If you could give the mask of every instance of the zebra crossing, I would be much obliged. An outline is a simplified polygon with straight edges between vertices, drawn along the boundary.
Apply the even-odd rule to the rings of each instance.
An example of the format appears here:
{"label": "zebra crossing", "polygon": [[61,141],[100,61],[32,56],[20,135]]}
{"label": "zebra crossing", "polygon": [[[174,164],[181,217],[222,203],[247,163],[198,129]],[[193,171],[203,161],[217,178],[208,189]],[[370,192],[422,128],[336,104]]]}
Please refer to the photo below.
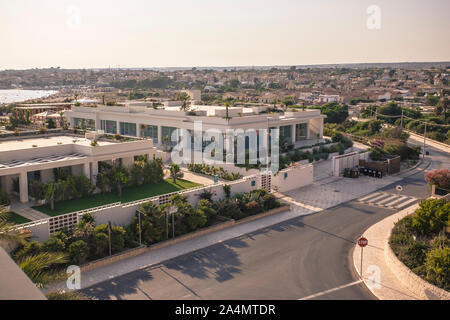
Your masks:
{"label": "zebra crossing", "polygon": [[400,196],[396,194],[384,192],[376,192],[360,198],[355,201],[357,201],[365,204],[370,205],[387,208],[396,209],[400,209],[404,208],[409,205],[411,205],[415,202],[420,200],[411,196],[402,195]]}

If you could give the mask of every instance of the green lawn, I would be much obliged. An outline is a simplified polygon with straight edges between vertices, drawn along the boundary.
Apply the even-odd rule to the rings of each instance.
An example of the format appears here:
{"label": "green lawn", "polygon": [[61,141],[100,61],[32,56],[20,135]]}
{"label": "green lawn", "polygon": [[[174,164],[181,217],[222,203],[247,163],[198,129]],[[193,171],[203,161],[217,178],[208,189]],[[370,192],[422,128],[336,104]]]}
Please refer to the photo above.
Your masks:
{"label": "green lawn", "polygon": [[33,207],[33,208],[50,216],[56,216],[77,211],[104,205],[117,202],[125,203],[147,198],[177,191],[201,186],[201,185],[190,181],[182,180],[177,180],[177,184],[174,184],[172,179],[168,179],[160,183],[127,188],[122,191],[122,198],[113,193],[101,194],[97,194],[87,198],[70,200],[56,203],[54,211],[51,211],[49,204]]}
{"label": "green lawn", "polygon": [[16,213],[12,212],[8,212],[8,216],[7,220],[9,223],[18,224],[16,225],[30,222],[32,221]]}

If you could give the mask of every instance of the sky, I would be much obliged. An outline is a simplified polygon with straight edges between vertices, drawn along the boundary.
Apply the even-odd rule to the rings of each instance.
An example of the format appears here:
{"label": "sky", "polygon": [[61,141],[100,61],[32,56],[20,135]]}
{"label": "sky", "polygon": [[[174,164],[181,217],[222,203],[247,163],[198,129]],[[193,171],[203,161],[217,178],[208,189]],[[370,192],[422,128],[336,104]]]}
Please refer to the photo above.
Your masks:
{"label": "sky", "polygon": [[450,61],[450,0],[210,0],[17,0],[0,0],[0,69],[18,69],[56,67],[66,68],[149,67],[248,66],[323,64],[346,63]]}

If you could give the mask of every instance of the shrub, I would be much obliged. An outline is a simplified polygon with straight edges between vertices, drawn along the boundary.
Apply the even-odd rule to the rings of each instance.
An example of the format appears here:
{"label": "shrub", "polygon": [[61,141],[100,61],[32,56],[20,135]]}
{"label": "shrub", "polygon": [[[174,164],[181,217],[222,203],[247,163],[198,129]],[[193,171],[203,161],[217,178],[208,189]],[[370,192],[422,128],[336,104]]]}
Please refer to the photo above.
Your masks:
{"label": "shrub", "polygon": [[202,200],[206,200],[210,202],[212,201],[212,197],[214,196],[214,193],[208,190],[204,190],[201,194],[198,195],[199,199]]}
{"label": "shrub", "polygon": [[435,185],[439,188],[450,190],[450,170],[446,169],[441,169],[443,170],[436,170],[432,172],[428,172],[425,176],[425,180],[431,185]]}
{"label": "shrub", "polygon": [[256,213],[260,212],[260,207],[258,202],[254,201],[249,201],[245,206],[245,212],[251,215],[258,214]]}
{"label": "shrub", "polygon": [[65,243],[60,239],[54,236],[52,236],[40,246],[42,251],[51,252],[59,252],[64,251],[65,247]]}
{"label": "shrub", "polygon": [[212,203],[209,201],[205,199],[204,200],[200,200],[197,207],[197,210],[201,211],[208,221],[211,221],[216,215],[216,210],[212,207]]}
{"label": "shrub", "polygon": [[441,248],[436,248],[430,251],[427,255],[425,261],[426,272],[426,276],[427,280],[446,290],[450,290],[450,247],[447,247]]}
{"label": "shrub", "polygon": [[89,245],[90,253],[90,257],[95,258],[99,258],[104,257],[106,254],[107,256],[109,243],[108,235],[102,232],[97,232],[93,235],[93,239],[92,244]]}
{"label": "shrub", "polygon": [[231,195],[231,189],[230,185],[224,185],[223,188],[225,194],[225,198],[228,199],[230,199]]}
{"label": "shrub", "polygon": [[430,235],[439,233],[447,223],[449,219],[450,211],[450,202],[445,199],[429,199],[427,200],[421,201],[419,207],[416,211],[412,218],[412,228],[417,234],[422,235]]}
{"label": "shrub", "polygon": [[338,142],[342,141],[343,137],[344,138],[343,134],[339,133],[334,133],[331,138],[332,138],[333,143],[334,142]]}
{"label": "shrub", "polygon": [[267,210],[273,209],[273,208],[277,207],[278,204],[276,199],[274,195],[270,194],[267,194],[263,196],[264,205],[264,209]]}
{"label": "shrub", "polygon": [[72,261],[76,264],[80,265],[84,264],[87,260],[89,255],[89,248],[88,244],[84,241],[83,240],[79,240],[74,242],[68,247],[68,252],[70,256]]}
{"label": "shrub", "polygon": [[241,219],[244,216],[236,200],[232,199],[233,200],[220,200],[215,203],[214,206],[218,215],[226,217],[237,220]]}

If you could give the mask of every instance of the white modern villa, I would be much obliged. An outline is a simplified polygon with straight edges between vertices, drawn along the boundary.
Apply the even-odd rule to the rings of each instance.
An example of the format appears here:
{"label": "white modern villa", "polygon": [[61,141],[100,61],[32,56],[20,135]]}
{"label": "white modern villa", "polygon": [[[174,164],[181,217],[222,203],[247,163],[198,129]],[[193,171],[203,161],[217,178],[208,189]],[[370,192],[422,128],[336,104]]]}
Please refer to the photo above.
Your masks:
{"label": "white modern villa", "polygon": [[88,133],[83,137],[72,135],[47,135],[32,137],[18,137],[0,140],[0,187],[9,194],[18,194],[21,203],[29,202],[28,185],[33,180],[39,180],[46,183],[55,178],[53,169],[62,168],[75,175],[83,174],[93,181],[98,173],[98,161],[112,162],[120,158],[124,166],[133,166],[135,156],[146,155],[151,159],[158,152],[153,146],[152,140],[139,140],[119,142],[112,139],[98,139],[94,133]]}
{"label": "white modern villa", "polygon": [[[136,102],[118,106],[109,106],[99,105],[95,107],[75,106],[70,111],[66,111],[65,115],[71,128],[85,129],[87,133],[83,136],[74,134],[47,134],[35,136],[8,137],[0,139],[0,188],[10,194],[16,194],[22,203],[29,202],[28,188],[30,181],[37,180],[47,183],[54,178],[54,169],[63,168],[76,175],[83,174],[94,181],[97,174],[99,161],[111,162],[120,159],[124,166],[133,166],[134,157],[144,155],[151,159],[153,155],[167,159],[167,154],[157,149],[170,141],[172,132],[178,129],[194,130],[194,123],[201,121],[203,132],[209,129],[218,129],[224,133],[230,129],[255,130],[258,136],[260,130],[265,130],[269,127],[279,129],[281,135],[296,147],[308,146],[322,141],[324,116],[320,114],[320,110],[294,110],[281,113],[267,113],[269,106],[234,107],[227,110],[222,106],[213,106],[193,105],[188,112],[180,111],[180,102],[166,101],[164,107],[153,108],[153,103]],[[134,138],[117,140],[113,137],[118,134],[123,137]]]}
{"label": "white modern villa", "polygon": [[100,130],[108,134],[152,139],[155,146],[160,146],[166,141],[170,141],[172,132],[178,129],[184,129],[194,132],[194,123],[201,122],[203,132],[209,129],[217,129],[224,133],[230,129],[257,130],[268,129],[268,122],[270,128],[278,128],[281,136],[297,147],[311,145],[321,141],[323,137],[323,125],[325,116],[320,114],[320,110],[310,110],[292,109],[283,113],[267,113],[269,106],[229,107],[228,114],[225,106],[192,105],[188,112],[180,110],[180,101],[166,101],[163,107],[154,108],[152,103],[138,102],[132,102],[117,106],[108,106],[100,105],[96,107],[78,106],[73,107],[71,111],[67,111],[65,115],[71,128],[77,128],[96,131]]}

